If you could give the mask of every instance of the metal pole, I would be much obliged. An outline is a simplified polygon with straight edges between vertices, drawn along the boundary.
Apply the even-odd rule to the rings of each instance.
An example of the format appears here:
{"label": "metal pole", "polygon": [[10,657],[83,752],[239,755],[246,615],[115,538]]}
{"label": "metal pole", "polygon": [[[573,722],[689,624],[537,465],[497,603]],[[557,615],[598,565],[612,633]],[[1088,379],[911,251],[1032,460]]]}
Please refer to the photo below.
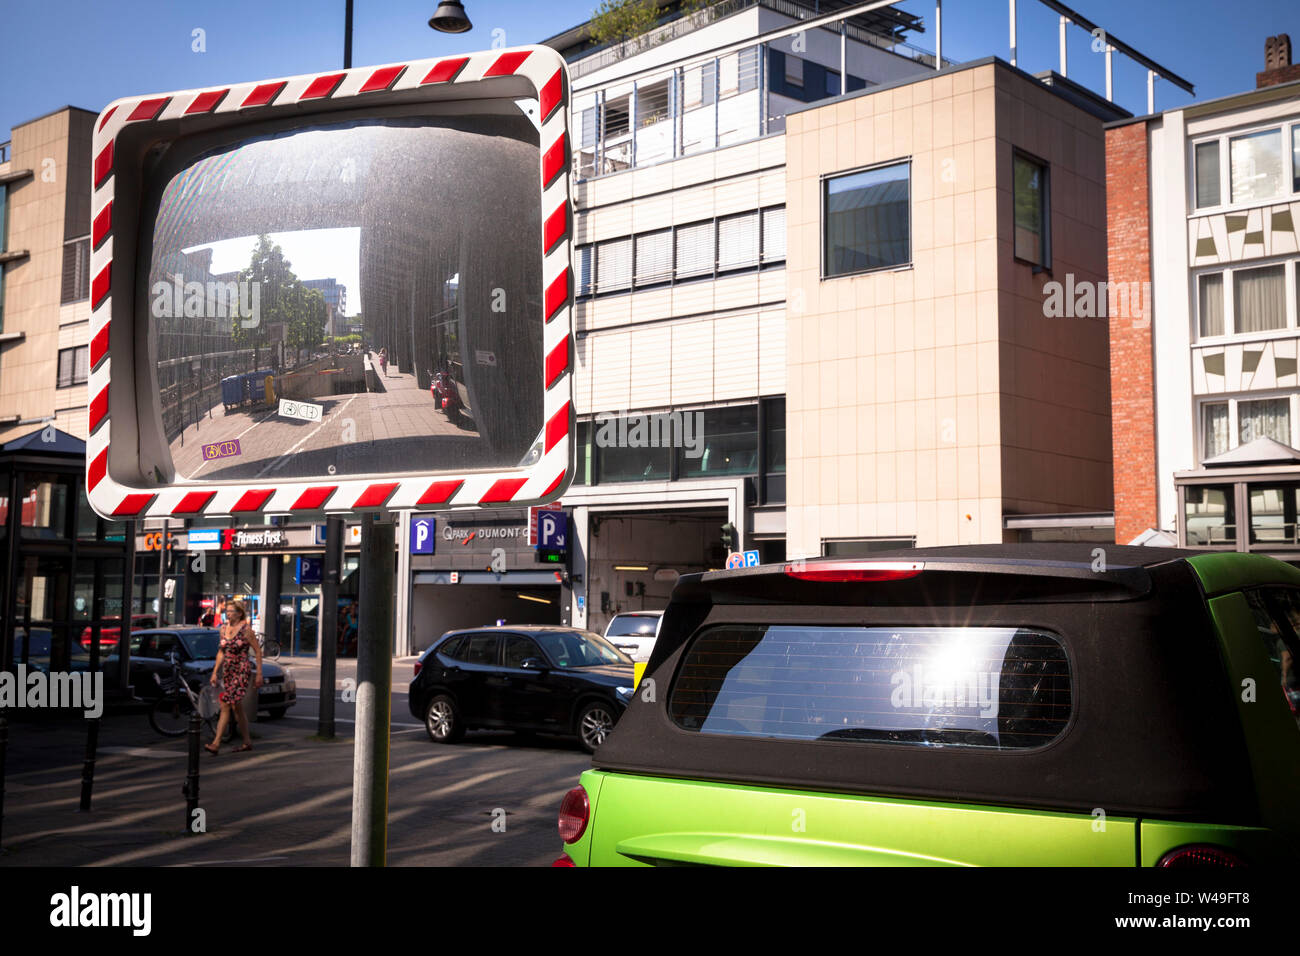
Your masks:
{"label": "metal pole", "polygon": [[935,57],[936,61],[935,66],[935,70],[942,70],[942,0],[935,0],[935,26],[936,46]]}
{"label": "metal pole", "polygon": [[1016,0],[1009,0],[1010,55],[1010,66],[1017,66],[1017,23]]}
{"label": "metal pole", "polygon": [[395,533],[391,516],[375,522],[364,516],[360,560],[360,618],[357,671],[351,866],[385,866],[391,703],[393,610]]}
{"label": "metal pole", "polygon": [[1060,72],[1063,77],[1068,77],[1067,33],[1068,26],[1071,21],[1066,16],[1062,15],[1059,22],[1059,50]]}
{"label": "metal pole", "polygon": [[3,853],[3,821],[5,770],[8,734],[8,725],[4,710],[0,708],[0,853]]}
{"label": "metal pole", "polygon": [[[164,596],[166,572],[167,544],[169,524],[168,519],[163,519],[162,526],[158,575],[158,599],[159,605],[157,617],[157,626],[162,627],[168,624],[166,609],[166,601]],[[128,625],[124,620],[121,634],[129,636],[130,630]]]}
{"label": "metal pole", "polygon": [[199,753],[201,726],[200,716],[197,710],[191,713],[187,732],[188,756],[188,764],[186,781],[183,787],[183,792],[186,798],[186,817],[184,830],[187,834],[195,832],[192,828],[194,813],[199,804]]}
{"label": "metal pole", "polygon": [[338,591],[341,569],[341,551],[344,527],[343,518],[332,517],[327,520],[321,594],[322,598],[320,658],[320,692],[317,736],[333,739],[335,735],[335,699],[338,605]]}
{"label": "metal pole", "polygon": [[840,95],[847,93],[847,41],[846,26],[844,21],[840,21],[839,26],[840,68]]}
{"label": "metal pole", "polygon": [[1113,47],[1107,44],[1105,51],[1105,76],[1106,96],[1107,100],[1113,102],[1113,72],[1112,59]]}
{"label": "metal pole", "polygon": [[346,0],[345,9],[344,57],[343,65],[344,69],[350,69],[352,65],[353,8],[353,0]]}
{"label": "metal pole", "polygon": [[79,810],[84,812],[91,810],[91,799],[93,787],[98,735],[100,722],[100,718],[88,718],[87,723],[87,734],[83,762],[82,779]]}
{"label": "metal pole", "polygon": [[1157,74],[1152,70],[1148,70],[1147,77],[1147,110],[1149,115],[1155,113],[1155,81]]}

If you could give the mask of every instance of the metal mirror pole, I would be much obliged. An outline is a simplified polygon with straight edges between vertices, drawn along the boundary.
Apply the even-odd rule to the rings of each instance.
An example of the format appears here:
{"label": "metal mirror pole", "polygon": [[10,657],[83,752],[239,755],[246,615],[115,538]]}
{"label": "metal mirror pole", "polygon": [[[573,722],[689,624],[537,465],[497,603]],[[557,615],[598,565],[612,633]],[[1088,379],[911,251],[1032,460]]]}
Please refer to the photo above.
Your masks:
{"label": "metal mirror pole", "polygon": [[386,514],[376,521],[363,515],[360,561],[360,622],[358,639],[351,866],[385,866],[386,834],[390,738],[392,659],[395,535],[393,519]]}
{"label": "metal mirror pole", "polygon": [[323,564],[320,648],[320,692],[317,736],[332,739],[335,735],[335,698],[338,615],[338,593],[341,571],[341,553],[344,523],[342,518],[329,518],[326,523],[325,552]]}

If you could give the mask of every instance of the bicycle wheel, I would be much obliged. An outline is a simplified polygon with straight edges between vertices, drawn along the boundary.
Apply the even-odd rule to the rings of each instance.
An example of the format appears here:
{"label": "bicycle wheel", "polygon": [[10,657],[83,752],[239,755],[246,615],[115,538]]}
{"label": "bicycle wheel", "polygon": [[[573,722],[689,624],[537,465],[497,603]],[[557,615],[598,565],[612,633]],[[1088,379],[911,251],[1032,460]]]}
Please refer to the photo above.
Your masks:
{"label": "bicycle wheel", "polygon": [[263,649],[263,654],[264,658],[274,660],[279,658],[281,651],[279,642],[273,639],[264,640]]}
{"label": "bicycle wheel", "polygon": [[187,695],[181,694],[162,697],[156,701],[149,711],[149,721],[154,730],[163,735],[171,737],[183,736],[189,728],[190,718],[195,712],[195,708]]}

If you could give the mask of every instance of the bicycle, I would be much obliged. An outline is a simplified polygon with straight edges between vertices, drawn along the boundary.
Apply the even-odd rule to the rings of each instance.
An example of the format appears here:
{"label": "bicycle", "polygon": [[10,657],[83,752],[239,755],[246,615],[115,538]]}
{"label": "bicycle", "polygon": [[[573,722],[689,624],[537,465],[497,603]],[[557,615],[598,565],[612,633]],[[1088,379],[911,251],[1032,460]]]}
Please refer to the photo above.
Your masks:
{"label": "bicycle", "polygon": [[[203,716],[199,701],[199,696],[181,674],[178,659],[173,655],[171,659],[172,673],[166,680],[156,673],[152,676],[162,691],[162,696],[155,701],[149,711],[148,718],[153,729],[164,737],[182,737],[189,729],[191,716],[198,712],[209,736],[214,736],[219,722],[219,708],[210,716]],[[233,740],[235,730],[233,718],[228,723],[222,738],[223,743]]]}
{"label": "bicycle", "polygon": [[281,653],[281,648],[279,642],[273,638],[268,639],[264,634],[259,633],[257,636],[262,649],[263,659],[278,660]]}

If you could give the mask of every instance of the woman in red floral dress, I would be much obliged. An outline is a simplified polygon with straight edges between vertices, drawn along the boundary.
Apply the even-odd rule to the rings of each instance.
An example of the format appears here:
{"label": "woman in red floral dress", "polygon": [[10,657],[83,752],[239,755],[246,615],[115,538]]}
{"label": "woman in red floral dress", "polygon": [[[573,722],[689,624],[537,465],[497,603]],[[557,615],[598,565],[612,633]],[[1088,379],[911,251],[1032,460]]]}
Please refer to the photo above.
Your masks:
{"label": "woman in red floral dress", "polygon": [[225,603],[226,624],[222,627],[218,653],[210,681],[215,686],[219,678],[223,687],[220,694],[221,710],[214,742],[204,747],[212,754],[219,754],[219,745],[233,713],[244,743],[235,752],[252,750],[249,730],[242,701],[249,689],[251,667],[249,659],[249,649],[256,654],[256,673],[252,680],[254,691],[262,686],[262,649],[251,629],[245,610],[238,602],[232,600]]}

